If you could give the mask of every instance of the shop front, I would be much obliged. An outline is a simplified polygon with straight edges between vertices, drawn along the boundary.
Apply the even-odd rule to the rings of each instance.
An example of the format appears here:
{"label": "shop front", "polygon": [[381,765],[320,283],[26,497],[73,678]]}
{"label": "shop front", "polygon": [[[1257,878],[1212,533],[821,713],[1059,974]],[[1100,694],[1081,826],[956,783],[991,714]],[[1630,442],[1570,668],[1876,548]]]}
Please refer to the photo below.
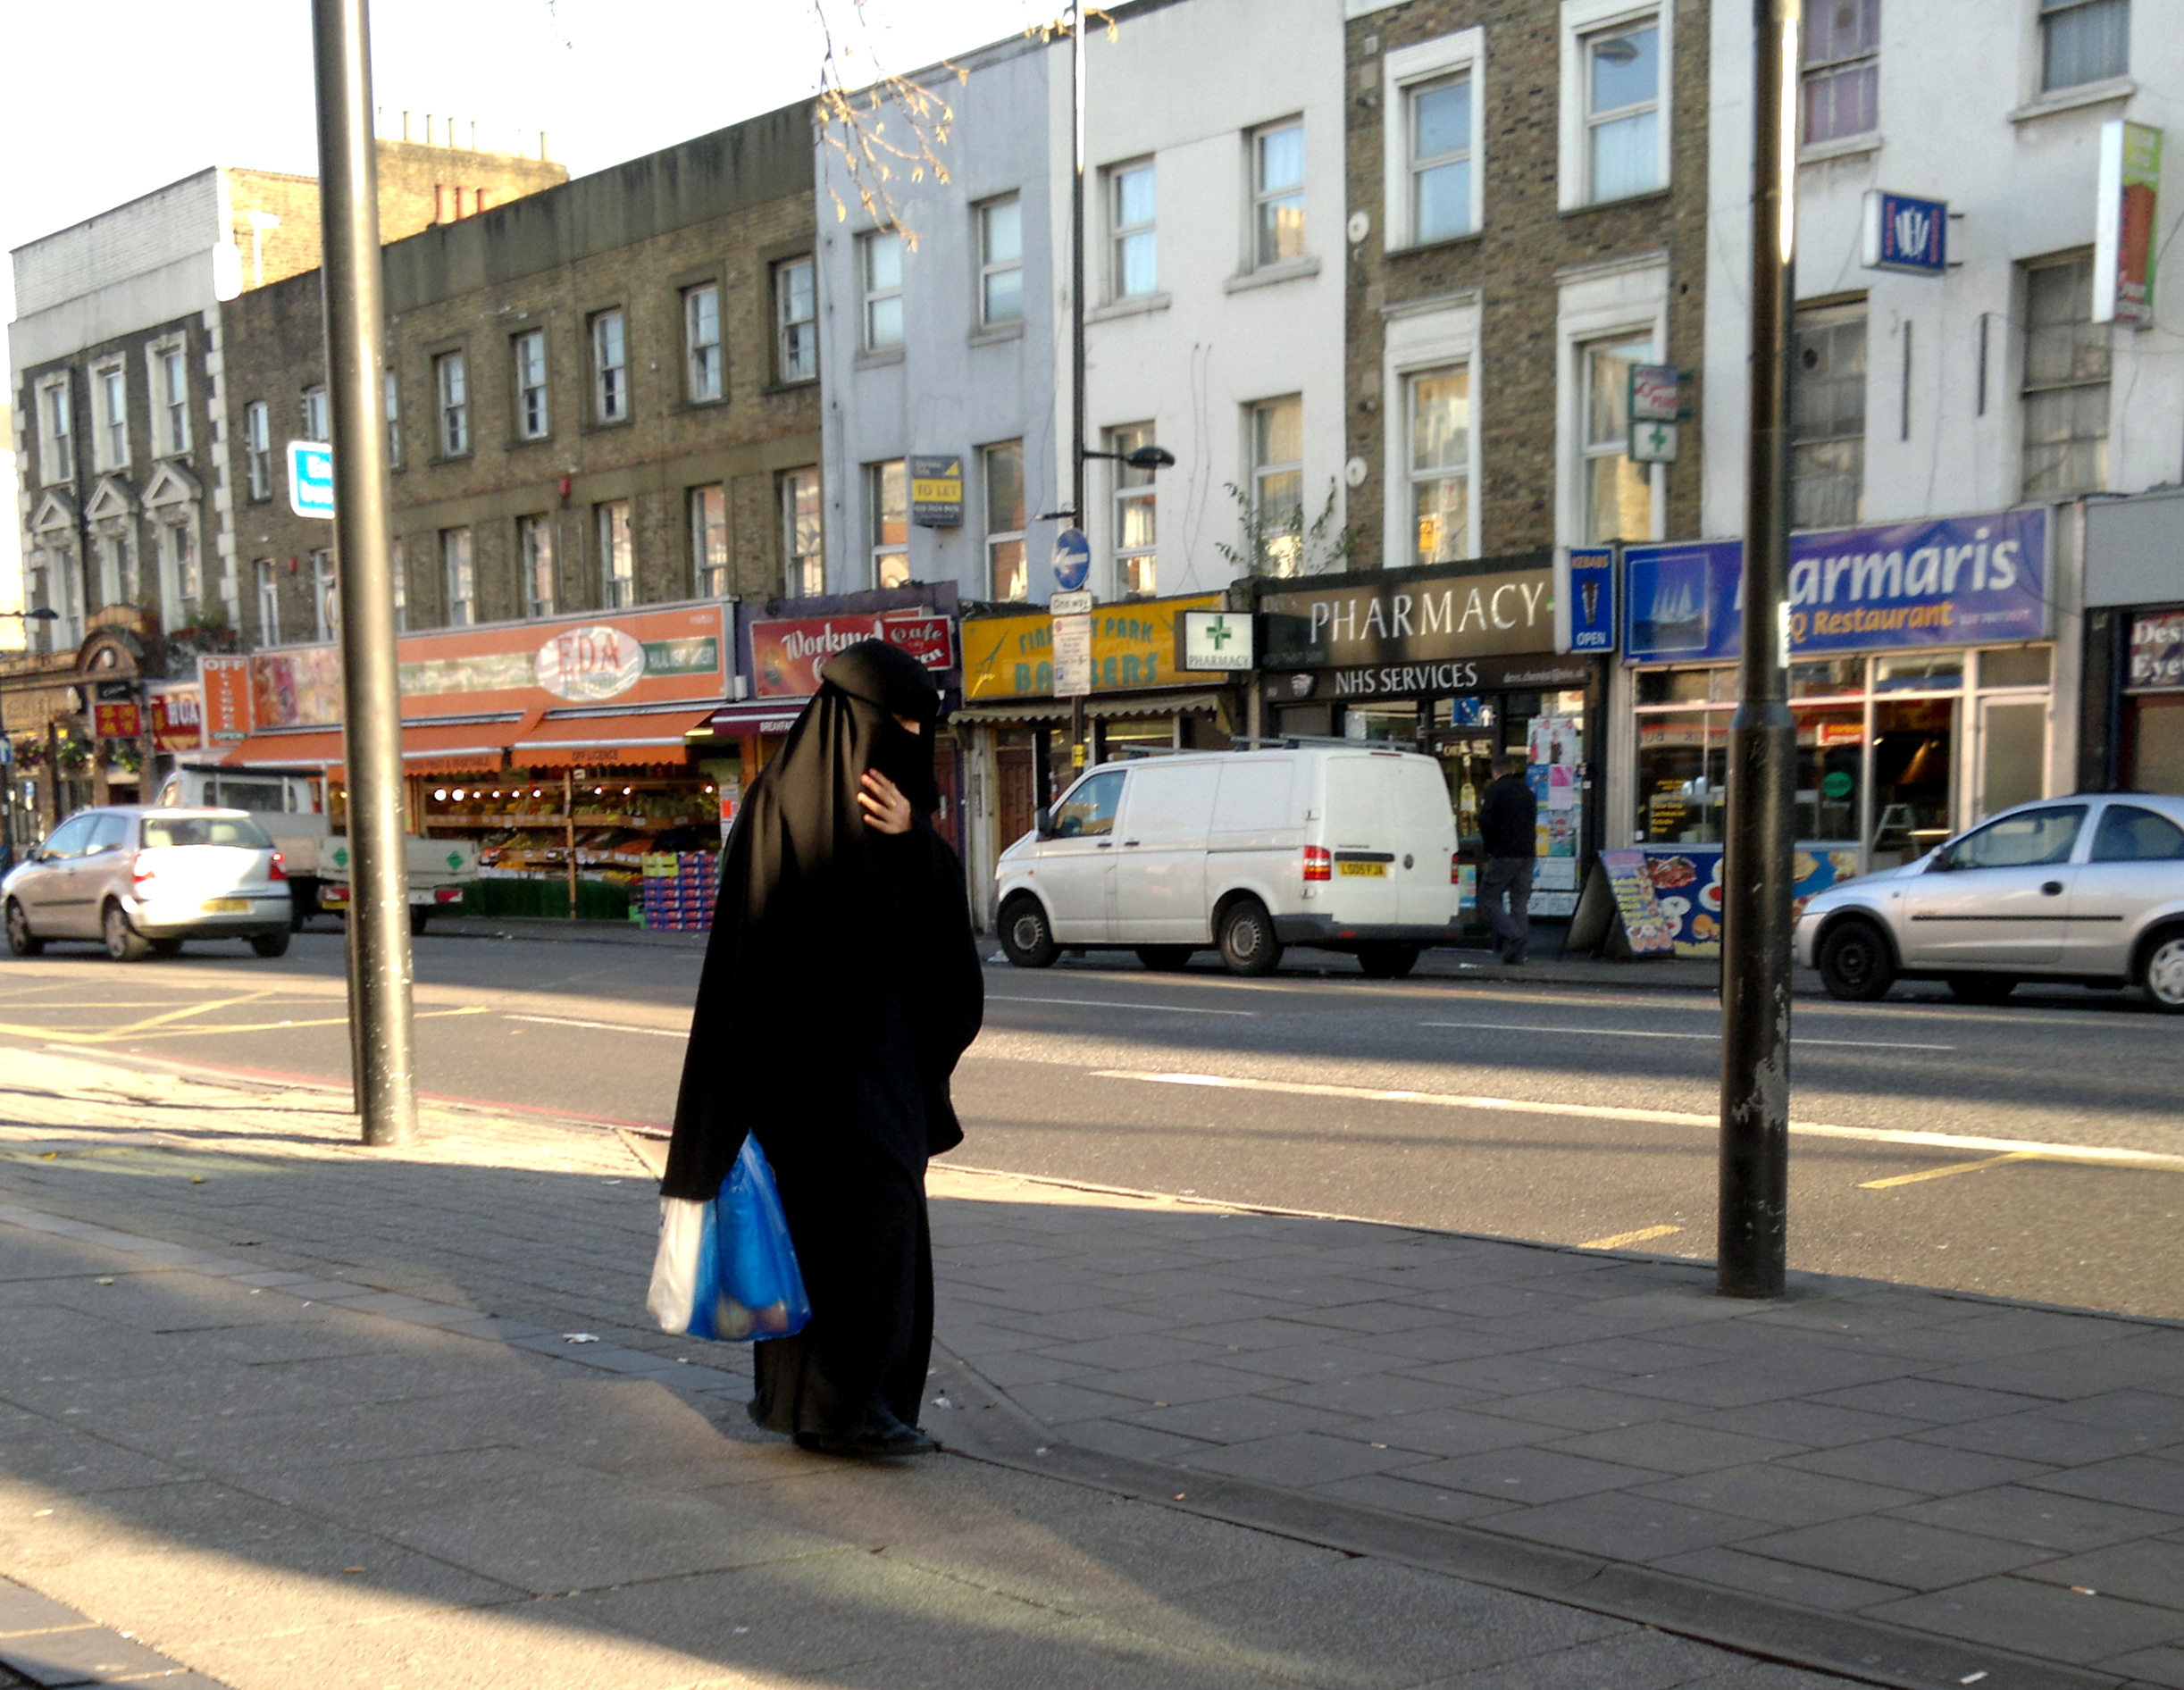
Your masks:
{"label": "shop front", "polygon": [[[1788,625],[1790,700],[1796,722],[1795,821],[1800,898],[1843,878],[1908,861],[1987,814],[2047,794],[2070,780],[2056,718],[2049,512],[2031,509],[1792,536]],[[1720,862],[1727,816],[1728,730],[1740,688],[1742,542],[1725,541],[1626,548],[1624,554],[1624,674],[1618,680],[1630,759],[1609,782],[1618,832],[1646,853],[1686,955],[1719,948]]]}
{"label": "shop front", "polygon": [[2079,783],[2093,789],[2184,793],[2184,492],[2169,491],[2088,505],[2085,514],[2085,713],[2088,731],[2081,756]]}
{"label": "shop front", "polygon": [[[485,913],[619,915],[626,909],[650,857],[717,850],[734,771],[695,739],[731,690],[725,607],[711,604],[418,633],[399,641],[403,755],[408,825],[420,835],[473,840],[479,849],[481,884],[470,906]],[[325,781],[325,802],[337,827],[345,824],[339,649],[319,644],[200,661],[206,753],[227,767],[316,770]]]}
{"label": "shop front", "polygon": [[1508,756],[1525,769],[1537,800],[1537,854],[1532,904],[1534,915],[1564,917],[1573,913],[1586,866],[1600,848],[1594,764],[1598,722],[1605,705],[1605,657],[1557,652],[1554,562],[1544,555],[1475,564],[1326,576],[1304,586],[1276,581],[1253,581],[1262,648],[1259,703],[1265,734],[1398,744],[1437,757],[1457,822],[1467,910],[1480,856],[1477,808],[1496,757]]}
{"label": "shop front", "polygon": [[1231,672],[1181,668],[1183,613],[1224,609],[1222,594],[1120,601],[1095,607],[1092,616],[1090,690],[1083,700],[1084,740],[1072,737],[1077,705],[1054,693],[1053,617],[1041,610],[969,617],[961,623],[964,701],[952,720],[966,756],[966,805],[971,822],[963,847],[975,913],[989,921],[993,871],[1000,849],[1032,829],[1036,812],[1066,788],[1079,768],[1118,757],[1176,749],[1223,749],[1242,729]]}

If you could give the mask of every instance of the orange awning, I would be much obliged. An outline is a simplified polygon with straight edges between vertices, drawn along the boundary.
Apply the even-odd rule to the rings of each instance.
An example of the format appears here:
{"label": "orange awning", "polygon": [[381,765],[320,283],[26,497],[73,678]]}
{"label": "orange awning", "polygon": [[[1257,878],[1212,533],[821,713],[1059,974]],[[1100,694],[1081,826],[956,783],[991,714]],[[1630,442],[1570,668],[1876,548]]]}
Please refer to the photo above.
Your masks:
{"label": "orange awning", "polygon": [[259,767],[264,768],[293,767],[327,770],[339,765],[343,756],[343,736],[339,729],[280,732],[253,734],[230,749],[222,761],[227,768]]}
{"label": "orange awning", "polygon": [[516,766],[533,768],[588,766],[624,766],[684,763],[688,749],[686,732],[707,723],[713,712],[694,713],[684,707],[676,710],[608,715],[550,716],[527,728],[509,749],[510,762]]}

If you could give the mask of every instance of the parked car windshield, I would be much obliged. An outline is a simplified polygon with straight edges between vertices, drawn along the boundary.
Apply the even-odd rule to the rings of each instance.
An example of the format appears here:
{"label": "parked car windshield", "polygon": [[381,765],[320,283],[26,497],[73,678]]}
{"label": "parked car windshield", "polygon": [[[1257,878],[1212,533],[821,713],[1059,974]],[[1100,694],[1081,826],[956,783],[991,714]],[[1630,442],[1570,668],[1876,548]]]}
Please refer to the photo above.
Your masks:
{"label": "parked car windshield", "polygon": [[271,849],[272,841],[256,824],[247,816],[182,816],[146,818],[143,825],[144,848],[214,845],[261,849]]}
{"label": "parked car windshield", "polygon": [[2087,810],[2084,805],[2051,807],[2005,816],[1966,837],[1951,849],[1946,865],[1951,869],[1964,869],[2046,866],[2068,861]]}

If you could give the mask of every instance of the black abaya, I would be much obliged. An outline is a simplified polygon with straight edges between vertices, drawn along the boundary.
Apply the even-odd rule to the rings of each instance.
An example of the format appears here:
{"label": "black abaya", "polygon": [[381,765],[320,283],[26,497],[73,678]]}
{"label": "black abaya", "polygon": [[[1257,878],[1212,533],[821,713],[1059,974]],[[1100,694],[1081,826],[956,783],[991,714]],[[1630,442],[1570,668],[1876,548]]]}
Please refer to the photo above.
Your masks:
{"label": "black abaya", "polygon": [[[696,1005],[663,1195],[706,1201],[717,1192],[748,1132],[756,1135],[774,1168],[814,1314],[803,1334],[756,1345],[753,1419],[778,1432],[844,1437],[871,1420],[875,1407],[916,1426],[932,1340],[932,1277],[924,1193],[925,1159],[961,1142],[948,1081],[982,1022],[983,984],[958,858],[930,824],[937,801],[931,740],[940,698],[921,665],[897,648],[868,640],[835,656],[782,751],[752,784],[727,843],[715,917]],[[885,836],[866,824],[857,795],[867,768],[887,774],[912,802],[910,832]],[[916,719],[925,731],[911,734],[896,717]]]}

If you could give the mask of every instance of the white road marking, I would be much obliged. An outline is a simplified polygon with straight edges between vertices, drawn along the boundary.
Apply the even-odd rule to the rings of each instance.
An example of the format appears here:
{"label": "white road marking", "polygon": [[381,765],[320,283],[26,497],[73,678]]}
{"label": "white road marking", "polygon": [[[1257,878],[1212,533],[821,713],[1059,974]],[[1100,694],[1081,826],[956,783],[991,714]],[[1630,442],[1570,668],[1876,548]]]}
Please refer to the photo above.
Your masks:
{"label": "white road marking", "polygon": [[[1399,1090],[1252,1079],[1187,1073],[1159,1073],[1115,1069],[1092,1071],[1090,1077],[1377,1102],[1689,1126],[1719,1131],[1719,1115],[1578,1103],[1561,1103]],[[2079,1163],[2184,1172],[2184,1156],[2120,1148],[1791,1121],[1790,1133],[1859,1142],[2008,1154]]]}
{"label": "white road marking", "polygon": [[682,1039],[687,1039],[687,1032],[599,1021],[510,1013],[504,1013],[504,1018],[517,1021]]}
{"label": "white road marking", "polygon": [[[1518,1031],[1581,1035],[1671,1040],[1720,1042],[1720,1033],[1694,1033],[1573,1026],[1547,1024],[1493,1024],[1467,1022],[1427,1021],[1418,1024],[1422,1027],[1490,1031]],[[1953,1051],[1959,1048],[1954,1044],[1819,1038],[1793,1033],[1793,1043],[1857,1048]]]}
{"label": "white road marking", "polygon": [[1058,997],[1042,997],[996,993],[989,996],[989,1003],[1015,1002],[1106,1008],[1182,1014],[1221,1016],[1256,1018],[1259,1012],[1243,1010]]}

